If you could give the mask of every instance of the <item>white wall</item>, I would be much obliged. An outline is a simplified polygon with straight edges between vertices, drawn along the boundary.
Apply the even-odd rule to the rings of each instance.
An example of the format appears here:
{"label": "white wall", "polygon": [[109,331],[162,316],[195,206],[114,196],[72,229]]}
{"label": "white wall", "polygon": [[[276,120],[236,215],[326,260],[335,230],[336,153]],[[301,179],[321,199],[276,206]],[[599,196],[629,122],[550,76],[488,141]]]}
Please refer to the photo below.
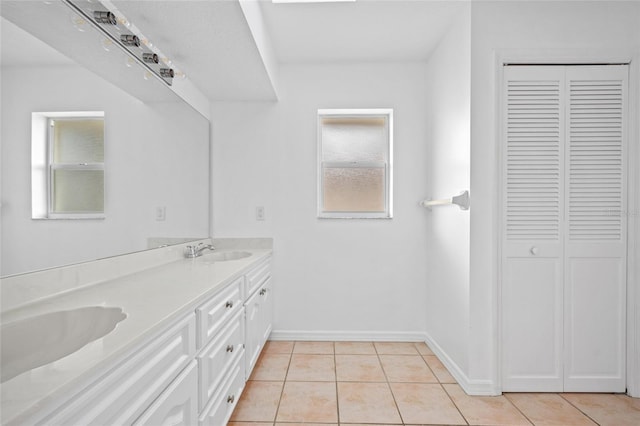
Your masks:
{"label": "white wall", "polygon": [[470,307],[470,333],[469,378],[485,386],[485,391],[499,391],[497,347],[498,329],[497,271],[498,259],[498,168],[497,157],[499,137],[497,130],[498,99],[496,89],[496,54],[503,54],[562,58],[566,61],[569,53],[577,57],[630,56],[635,52],[637,62],[640,45],[640,2],[526,2],[492,2],[476,1],[472,3],[471,44],[472,53],[471,60],[471,193],[473,197],[471,212]]}
{"label": "white wall", "polygon": [[[453,23],[428,60],[427,87],[428,108],[425,112],[425,118],[429,124],[427,142],[430,149],[428,164],[430,187],[429,195],[433,198],[448,198],[470,188],[470,8],[467,8]],[[426,309],[429,344],[453,370],[458,370],[466,375],[468,366],[469,322],[469,264],[470,212],[461,210],[454,206],[434,208],[429,214],[427,240],[429,250],[427,258],[428,270]]]}
{"label": "white wall", "polygon": [[[208,199],[209,189],[209,125],[205,119],[183,103],[159,104],[144,104],[79,66],[59,67],[3,67],[1,75],[2,95],[2,275],[72,263],[145,249],[148,237],[205,237],[209,235]],[[95,110],[105,111],[105,196],[106,220],[31,220],[31,112]],[[153,219],[155,206],[166,206],[166,221],[158,222]]]}
{"label": "white wall", "polygon": [[[498,219],[496,57],[498,53],[564,56],[569,51],[587,56],[605,52],[615,56],[640,51],[639,3],[635,2],[470,2],[470,25],[464,24],[464,15],[447,34],[426,65],[379,64],[341,65],[318,64],[281,66],[280,74],[280,103],[216,103],[212,105],[214,152],[214,228],[216,236],[271,236],[275,237],[276,337],[332,337],[341,332],[361,332],[360,336],[426,331],[446,359],[465,376],[467,392],[491,394],[499,392],[497,313]],[[396,133],[395,218],[391,221],[322,221],[315,218],[316,200],[316,108],[395,107]],[[439,209],[431,213],[417,207],[417,201],[427,196],[441,197],[466,188],[470,181],[471,212]],[[259,205],[266,207],[266,222],[256,222],[254,208]],[[454,168],[461,170],[460,174],[449,173]]]}
{"label": "white wall", "polygon": [[[425,66],[420,64],[386,64],[330,65],[282,65],[279,73],[280,103],[212,103],[214,174],[214,233],[216,237],[237,236],[274,236],[275,336],[282,338],[424,338],[427,269],[426,260],[427,213],[417,205],[428,193]],[[387,108],[394,108],[395,135],[394,216],[392,220],[320,220],[316,218],[316,116],[318,108]],[[255,208],[265,206],[266,221],[255,222]]]}

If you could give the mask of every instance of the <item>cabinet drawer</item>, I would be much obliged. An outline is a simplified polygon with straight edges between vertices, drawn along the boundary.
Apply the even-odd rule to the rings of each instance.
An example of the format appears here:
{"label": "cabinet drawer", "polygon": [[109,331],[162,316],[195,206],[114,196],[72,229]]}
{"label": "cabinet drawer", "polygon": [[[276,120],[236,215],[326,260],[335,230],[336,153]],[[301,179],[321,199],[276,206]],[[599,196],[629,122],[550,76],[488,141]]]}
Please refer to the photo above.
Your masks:
{"label": "cabinet drawer", "polygon": [[219,389],[226,373],[230,371],[231,367],[237,360],[244,355],[244,311],[242,308],[204,349],[197,358],[200,373],[199,400],[199,406],[200,410],[204,410],[205,406],[210,399]]}
{"label": "cabinet drawer", "polygon": [[244,375],[244,357],[240,357],[234,365],[220,390],[212,399],[206,408],[203,415],[200,418],[199,426],[217,426],[226,425],[231,415],[239,400],[245,384]]}
{"label": "cabinet drawer", "polygon": [[131,424],[161,393],[174,379],[183,368],[195,355],[195,317],[192,313],[150,342],[146,342],[138,351],[134,351],[131,357],[118,366],[103,379],[87,389],[80,395],[42,423],[49,425]]}
{"label": "cabinet drawer", "polygon": [[271,274],[271,257],[269,257],[252,270],[246,275],[247,279],[247,289],[246,296],[248,297],[252,295],[262,284]]}
{"label": "cabinet drawer", "polygon": [[227,286],[208,301],[196,309],[197,322],[198,326],[198,340],[197,345],[198,349],[202,348],[220,329],[224,323],[238,312],[242,310],[243,303],[242,294],[242,289],[244,282],[244,277],[240,277]]}
{"label": "cabinet drawer", "polygon": [[198,385],[197,364],[194,360],[182,372],[138,420],[133,425],[166,426],[188,426],[195,425],[197,421],[197,403]]}

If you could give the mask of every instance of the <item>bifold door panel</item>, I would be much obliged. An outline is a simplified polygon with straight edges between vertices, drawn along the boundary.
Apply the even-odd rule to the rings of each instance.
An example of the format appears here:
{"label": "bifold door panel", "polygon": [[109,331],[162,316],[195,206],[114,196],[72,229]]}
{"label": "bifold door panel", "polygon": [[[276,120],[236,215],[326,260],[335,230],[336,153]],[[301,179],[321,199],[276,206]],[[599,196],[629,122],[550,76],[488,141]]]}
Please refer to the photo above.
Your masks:
{"label": "bifold door panel", "polygon": [[626,194],[626,118],[627,66],[506,66],[502,97],[503,113],[502,232],[502,374],[504,391],[574,391],[625,392]]}

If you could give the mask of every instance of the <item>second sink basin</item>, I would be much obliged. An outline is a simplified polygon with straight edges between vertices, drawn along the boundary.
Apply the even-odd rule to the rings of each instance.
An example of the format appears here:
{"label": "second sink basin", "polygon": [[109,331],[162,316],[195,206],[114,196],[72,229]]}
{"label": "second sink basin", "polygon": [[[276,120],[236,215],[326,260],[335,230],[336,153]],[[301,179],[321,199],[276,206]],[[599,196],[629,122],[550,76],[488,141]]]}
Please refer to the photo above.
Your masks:
{"label": "second sink basin", "polygon": [[90,306],[64,311],[58,311],[30,317],[4,324],[1,328],[1,382],[5,382],[22,373],[58,360],[80,349],[87,344],[104,336],[114,330],[117,324],[127,317],[121,308],[96,306]]}

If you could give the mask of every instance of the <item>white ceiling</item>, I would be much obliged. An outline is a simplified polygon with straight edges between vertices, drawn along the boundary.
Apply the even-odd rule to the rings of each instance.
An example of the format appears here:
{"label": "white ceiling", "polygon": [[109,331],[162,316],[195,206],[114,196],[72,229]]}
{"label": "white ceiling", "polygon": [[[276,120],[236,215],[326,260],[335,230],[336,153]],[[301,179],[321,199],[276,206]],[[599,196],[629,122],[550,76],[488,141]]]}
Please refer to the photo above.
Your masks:
{"label": "white ceiling", "polygon": [[266,0],[261,2],[262,10],[275,52],[280,62],[287,63],[424,61],[441,38],[455,15],[461,12],[469,1],[395,0],[359,0],[355,2],[339,3],[303,3],[299,4],[275,3]]}
{"label": "white ceiling", "polygon": [[238,1],[220,0],[164,0],[144,1],[116,0],[111,2],[147,37],[184,72],[210,100],[270,100],[275,99],[275,92],[265,71],[264,66]]}
{"label": "white ceiling", "polygon": [[[348,3],[330,3],[274,4],[269,0],[259,0],[267,36],[278,63],[317,63],[425,61],[439,41],[455,16],[463,10],[468,1],[447,0],[443,1],[421,0],[360,0]],[[177,68],[186,73],[190,81],[210,100],[276,100],[276,94],[255,41],[238,0],[111,0],[113,4],[174,62]],[[2,65],[10,63],[28,65],[69,63],[65,56],[57,55],[41,41],[27,37],[10,25],[2,25]],[[58,27],[33,11],[32,19],[24,22],[31,32],[41,39],[58,38],[58,48],[79,62],[83,63],[79,48],[67,48],[60,33],[71,19],[62,19],[63,25]],[[3,1],[3,14],[17,12],[21,2]],[[34,9],[43,2],[23,2],[23,9]],[[87,53],[89,68],[96,60],[96,52]],[[7,43],[8,39],[20,43]]]}
{"label": "white ceiling", "polygon": [[[268,0],[259,0],[268,36],[278,63],[307,63],[425,61],[444,33],[455,15],[461,12],[467,1],[397,0],[360,0],[348,3],[331,3],[275,4]],[[211,100],[274,100],[276,96],[249,27],[238,1],[222,0],[164,0],[146,1],[112,0],[113,4],[186,73],[193,82]]]}

